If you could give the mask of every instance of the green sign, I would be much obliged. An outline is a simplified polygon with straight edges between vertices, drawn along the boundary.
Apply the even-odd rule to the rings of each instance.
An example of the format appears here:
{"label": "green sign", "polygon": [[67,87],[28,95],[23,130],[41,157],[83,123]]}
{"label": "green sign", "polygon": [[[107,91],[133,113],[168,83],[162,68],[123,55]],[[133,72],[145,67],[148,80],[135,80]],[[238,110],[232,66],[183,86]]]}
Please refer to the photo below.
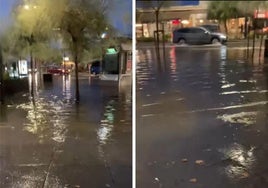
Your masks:
{"label": "green sign", "polygon": [[117,54],[118,53],[115,48],[108,48],[106,52],[106,54]]}

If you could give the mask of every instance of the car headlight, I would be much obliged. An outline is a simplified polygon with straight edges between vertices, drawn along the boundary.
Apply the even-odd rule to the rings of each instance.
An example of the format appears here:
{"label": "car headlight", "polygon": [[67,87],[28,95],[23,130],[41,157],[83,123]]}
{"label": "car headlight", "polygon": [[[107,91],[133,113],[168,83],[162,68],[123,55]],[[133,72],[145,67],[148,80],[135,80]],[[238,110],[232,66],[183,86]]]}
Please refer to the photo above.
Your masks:
{"label": "car headlight", "polygon": [[224,35],[220,35],[221,40],[222,39],[226,39],[226,36]]}

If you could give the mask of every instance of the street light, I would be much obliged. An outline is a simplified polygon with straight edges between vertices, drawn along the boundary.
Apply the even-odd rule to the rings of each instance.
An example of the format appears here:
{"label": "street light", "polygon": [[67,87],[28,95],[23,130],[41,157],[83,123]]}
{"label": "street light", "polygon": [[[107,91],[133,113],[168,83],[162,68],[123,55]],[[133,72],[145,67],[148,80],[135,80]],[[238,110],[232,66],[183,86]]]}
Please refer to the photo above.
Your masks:
{"label": "street light", "polygon": [[[26,10],[30,10],[31,9],[31,6],[27,4],[22,7]],[[33,6],[32,7],[34,9],[36,9],[38,7],[35,5]]]}
{"label": "street light", "polygon": [[30,6],[28,5],[24,5],[24,9],[29,10],[30,8]]}

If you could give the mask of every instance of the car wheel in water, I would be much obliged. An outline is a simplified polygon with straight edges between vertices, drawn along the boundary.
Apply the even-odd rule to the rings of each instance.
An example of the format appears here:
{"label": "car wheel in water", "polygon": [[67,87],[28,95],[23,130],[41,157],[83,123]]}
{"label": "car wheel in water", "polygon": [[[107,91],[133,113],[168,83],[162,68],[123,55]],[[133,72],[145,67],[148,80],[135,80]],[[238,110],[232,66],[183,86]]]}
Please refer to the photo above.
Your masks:
{"label": "car wheel in water", "polygon": [[186,40],[184,39],[179,39],[178,44],[181,45],[186,44]]}
{"label": "car wheel in water", "polygon": [[220,40],[217,38],[213,38],[211,42],[212,44],[216,44],[220,43]]}

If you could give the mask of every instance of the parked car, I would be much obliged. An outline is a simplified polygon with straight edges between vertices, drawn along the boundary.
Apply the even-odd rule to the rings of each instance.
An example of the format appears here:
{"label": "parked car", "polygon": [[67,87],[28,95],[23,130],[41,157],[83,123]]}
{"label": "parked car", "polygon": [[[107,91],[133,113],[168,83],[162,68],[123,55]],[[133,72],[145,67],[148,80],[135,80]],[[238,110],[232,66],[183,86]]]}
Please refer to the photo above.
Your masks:
{"label": "parked car", "polygon": [[212,32],[203,27],[189,27],[187,28],[183,28],[177,29],[173,31],[173,43],[184,44],[210,44],[219,43],[224,44],[227,40],[227,38],[225,34],[216,32]]}
{"label": "parked car", "polygon": [[69,74],[70,72],[70,70],[69,69],[65,69],[65,70],[61,68],[57,67],[49,67],[47,70],[48,73],[53,74]]}
{"label": "parked car", "polygon": [[62,74],[62,69],[56,68],[51,68],[47,70],[48,73],[53,74]]}
{"label": "parked car", "polygon": [[101,60],[96,60],[90,63],[90,74],[95,75],[96,75],[100,74],[102,70],[101,67]]}

